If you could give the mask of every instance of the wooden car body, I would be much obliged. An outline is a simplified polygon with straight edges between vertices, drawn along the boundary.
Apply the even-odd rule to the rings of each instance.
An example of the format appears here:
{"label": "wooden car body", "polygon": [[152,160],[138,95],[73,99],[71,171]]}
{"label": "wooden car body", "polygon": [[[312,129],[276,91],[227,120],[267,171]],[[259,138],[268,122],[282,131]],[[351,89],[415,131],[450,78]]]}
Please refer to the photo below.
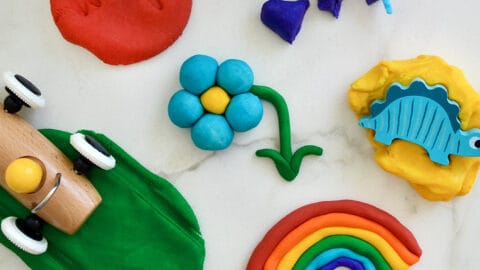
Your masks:
{"label": "wooden car body", "polygon": [[[86,177],[75,173],[72,162],[46,138],[18,115],[0,112],[0,185],[28,209],[32,209],[43,200],[56,184],[56,175],[61,173],[61,182],[56,191],[47,203],[37,213],[45,222],[68,234],[75,233],[101,202],[101,197],[94,187]],[[10,162],[22,157],[28,157],[39,161],[43,168],[44,172],[42,184],[35,192],[27,194],[19,194],[10,189],[5,182],[5,171]]]}

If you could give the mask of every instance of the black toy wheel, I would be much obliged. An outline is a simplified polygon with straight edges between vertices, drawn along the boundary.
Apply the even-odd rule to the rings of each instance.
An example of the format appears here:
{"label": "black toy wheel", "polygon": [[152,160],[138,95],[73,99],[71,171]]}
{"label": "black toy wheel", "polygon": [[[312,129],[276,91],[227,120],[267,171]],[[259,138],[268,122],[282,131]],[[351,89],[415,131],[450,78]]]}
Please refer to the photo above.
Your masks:
{"label": "black toy wheel", "polygon": [[3,219],[1,223],[1,229],[6,238],[19,248],[31,254],[38,255],[44,253],[48,247],[48,243],[41,233],[43,225],[43,221],[39,217],[34,214],[32,214],[24,220],[13,217],[8,217]]}
{"label": "black toy wheel", "polygon": [[3,76],[6,91],[10,94],[8,95],[4,102],[4,110],[9,113],[15,113],[19,111],[23,105],[34,109],[44,107],[45,105],[45,101],[39,89],[32,83],[27,79],[20,75],[9,72],[5,72]]}
{"label": "black toy wheel", "polygon": [[80,156],[74,163],[74,170],[81,174],[86,173],[93,164],[100,168],[105,170],[109,170],[115,167],[116,162],[112,155],[98,142],[93,138],[80,133],[76,133],[70,136],[70,144],[79,152]]}

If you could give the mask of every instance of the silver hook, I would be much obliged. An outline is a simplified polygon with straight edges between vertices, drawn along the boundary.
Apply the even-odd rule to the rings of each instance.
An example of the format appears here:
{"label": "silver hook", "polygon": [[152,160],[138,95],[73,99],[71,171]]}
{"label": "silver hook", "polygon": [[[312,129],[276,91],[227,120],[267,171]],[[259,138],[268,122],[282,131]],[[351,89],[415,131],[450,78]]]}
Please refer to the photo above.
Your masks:
{"label": "silver hook", "polygon": [[32,214],[35,214],[45,206],[45,205],[51,198],[57,190],[60,184],[61,180],[61,174],[59,173],[57,173],[55,178],[56,180],[56,182],[52,188],[43,199],[39,202],[37,206],[34,207],[31,211]]}

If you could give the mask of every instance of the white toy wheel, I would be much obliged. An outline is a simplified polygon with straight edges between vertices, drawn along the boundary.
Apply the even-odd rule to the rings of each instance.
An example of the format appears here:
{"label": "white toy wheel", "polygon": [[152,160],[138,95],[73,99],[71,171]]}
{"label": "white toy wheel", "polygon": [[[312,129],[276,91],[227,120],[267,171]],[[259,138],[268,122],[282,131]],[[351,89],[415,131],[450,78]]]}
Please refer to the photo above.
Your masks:
{"label": "white toy wheel", "polygon": [[17,99],[24,103],[23,105],[26,105],[34,109],[44,107],[45,105],[45,100],[41,94],[40,90],[32,83],[27,79],[20,75],[10,72],[6,72],[3,74],[3,78],[8,91],[12,97]]}
{"label": "white toy wheel", "polygon": [[70,143],[80,154],[83,157],[98,167],[105,170],[109,170],[115,167],[116,162],[112,155],[99,143],[91,137],[80,133],[76,133],[70,136]]}
{"label": "white toy wheel", "polygon": [[17,218],[12,216],[3,219],[1,223],[1,229],[6,238],[10,240],[14,245],[23,250],[31,254],[38,255],[43,253],[47,250],[48,246],[48,242],[43,236],[41,240],[36,240],[30,237],[25,234],[18,228],[16,224]]}

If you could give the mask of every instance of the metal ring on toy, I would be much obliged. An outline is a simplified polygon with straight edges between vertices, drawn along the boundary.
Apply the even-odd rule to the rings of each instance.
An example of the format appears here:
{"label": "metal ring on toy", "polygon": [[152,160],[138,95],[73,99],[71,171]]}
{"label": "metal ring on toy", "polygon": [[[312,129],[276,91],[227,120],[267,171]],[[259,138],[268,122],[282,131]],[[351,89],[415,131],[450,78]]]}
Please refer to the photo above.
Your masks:
{"label": "metal ring on toy", "polygon": [[41,233],[41,230],[43,226],[43,220],[35,214],[41,209],[42,209],[53,196],[60,186],[61,180],[61,173],[56,173],[56,181],[53,187],[41,201],[31,210],[31,214],[24,220],[11,216],[3,219],[1,223],[1,229],[6,238],[19,248],[31,254],[38,255],[44,253],[48,247],[48,242]]}

